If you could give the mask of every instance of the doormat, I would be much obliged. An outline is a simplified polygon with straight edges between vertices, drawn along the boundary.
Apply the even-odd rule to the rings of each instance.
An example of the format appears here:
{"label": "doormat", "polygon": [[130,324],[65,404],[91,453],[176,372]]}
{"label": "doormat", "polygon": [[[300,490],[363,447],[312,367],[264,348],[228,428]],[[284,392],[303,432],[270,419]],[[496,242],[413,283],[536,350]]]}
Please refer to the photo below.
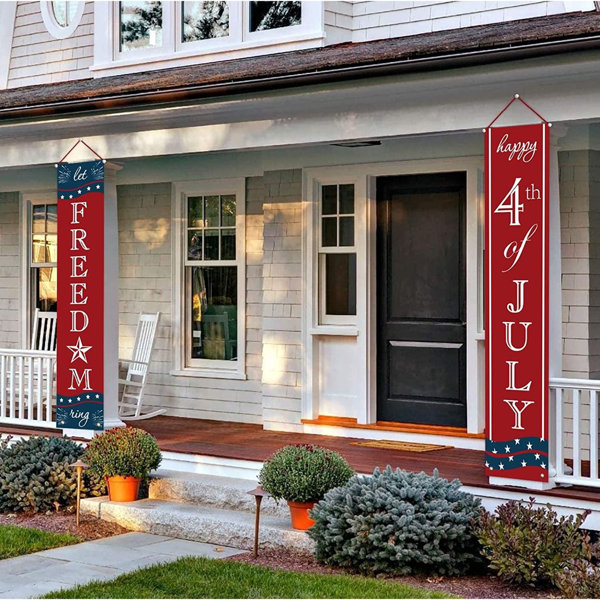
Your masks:
{"label": "doormat", "polygon": [[380,440],[369,440],[371,441],[357,442],[350,442],[351,445],[392,450],[396,450],[420,453],[453,448],[453,446],[419,443],[398,441]]}

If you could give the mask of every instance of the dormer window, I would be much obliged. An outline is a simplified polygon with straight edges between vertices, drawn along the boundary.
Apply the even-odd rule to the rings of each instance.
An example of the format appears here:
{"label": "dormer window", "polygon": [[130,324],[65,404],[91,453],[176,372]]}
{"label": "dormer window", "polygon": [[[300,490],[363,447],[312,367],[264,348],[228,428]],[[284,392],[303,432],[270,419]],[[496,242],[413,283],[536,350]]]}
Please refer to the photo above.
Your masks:
{"label": "dormer window", "polygon": [[[95,18],[95,62],[92,71],[130,72],[142,64],[148,69],[182,65],[313,47],[322,45],[324,37],[323,3],[316,1],[282,1],[278,2],[260,1],[245,2],[235,1],[161,1],[123,0],[119,2],[94,2]],[[112,39],[109,44],[103,34],[105,30]]]}

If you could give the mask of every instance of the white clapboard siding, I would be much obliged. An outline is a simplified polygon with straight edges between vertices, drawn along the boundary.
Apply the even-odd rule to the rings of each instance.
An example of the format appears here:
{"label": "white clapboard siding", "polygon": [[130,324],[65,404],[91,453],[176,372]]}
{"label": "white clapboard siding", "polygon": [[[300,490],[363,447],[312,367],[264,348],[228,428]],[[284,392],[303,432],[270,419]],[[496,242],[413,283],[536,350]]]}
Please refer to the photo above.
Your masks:
{"label": "white clapboard siding", "polygon": [[86,78],[91,77],[89,69],[93,61],[93,2],[86,2],[84,13],[81,22],[72,35],[65,39],[55,39],[47,30],[42,18],[40,2],[18,2],[13,36],[8,78],[8,88]]}
{"label": "white clapboard siding", "polygon": [[20,259],[21,250],[19,240],[19,193],[0,193],[0,321],[2,325],[0,329],[0,348],[17,348],[20,344],[20,333],[21,329],[20,314],[21,282],[20,272],[21,257]]}
{"label": "white clapboard siding", "polygon": [[423,33],[543,16],[581,10],[594,10],[593,2],[571,2],[522,0],[518,1],[446,1],[438,0],[394,2],[390,1],[371,1],[353,2],[353,22],[352,41],[356,42],[405,36]]}

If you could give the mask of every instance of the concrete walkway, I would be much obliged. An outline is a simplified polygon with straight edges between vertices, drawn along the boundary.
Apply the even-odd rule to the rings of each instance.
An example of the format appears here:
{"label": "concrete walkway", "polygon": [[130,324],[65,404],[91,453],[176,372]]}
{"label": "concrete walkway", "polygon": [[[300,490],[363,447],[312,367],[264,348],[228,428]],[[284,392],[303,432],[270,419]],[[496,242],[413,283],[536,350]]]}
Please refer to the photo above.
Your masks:
{"label": "concrete walkway", "polygon": [[215,545],[183,540],[170,537],[143,533],[128,533],[125,534],[8,559],[0,560],[0,598],[11,598],[16,599],[35,598],[50,592],[97,580],[111,580],[122,574],[155,564],[174,561],[185,556],[202,556],[212,558],[224,558],[244,551],[224,546],[219,553]]}

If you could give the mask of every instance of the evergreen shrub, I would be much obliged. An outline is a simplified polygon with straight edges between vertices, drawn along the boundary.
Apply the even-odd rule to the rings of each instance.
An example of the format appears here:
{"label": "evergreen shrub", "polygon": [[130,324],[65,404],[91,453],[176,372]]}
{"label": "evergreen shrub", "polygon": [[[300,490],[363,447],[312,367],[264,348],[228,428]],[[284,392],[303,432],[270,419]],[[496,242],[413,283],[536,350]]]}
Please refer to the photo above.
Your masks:
{"label": "evergreen shrub", "polygon": [[[77,483],[76,470],[68,466],[83,456],[84,448],[71,440],[55,437],[49,438],[33,436],[27,439],[17,441],[9,445],[6,438],[0,442],[0,513],[32,510],[37,512],[72,506],[76,500]],[[104,495],[105,491],[104,481],[96,475],[84,470],[82,480],[82,497]]]}
{"label": "evergreen shrub", "polygon": [[439,477],[436,470],[432,477],[424,473],[412,473],[388,467],[382,472],[377,468],[371,476],[355,476],[345,486],[331,490],[315,507],[311,514],[316,523],[307,533],[316,543],[315,556],[321,562],[363,572],[405,574],[420,572],[431,574],[459,575],[480,561],[480,550],[473,527],[481,512],[480,501],[470,494],[461,491],[458,479],[451,482]]}
{"label": "evergreen shrub", "polygon": [[494,514],[484,512],[477,526],[477,534],[482,547],[483,554],[489,561],[489,566],[506,582],[516,584],[547,585],[556,585],[558,576],[571,564],[577,564],[581,561],[589,561],[592,554],[592,546],[588,534],[580,528],[590,511],[586,511],[576,517],[571,516],[558,518],[557,513],[550,506],[534,508],[534,498],[530,498],[528,503],[510,501],[498,507]]}
{"label": "evergreen shrub", "polygon": [[328,490],[345,484],[355,472],[341,455],[331,450],[310,444],[299,444],[283,447],[270,457],[264,464],[259,475],[259,482],[264,490],[268,491],[276,500],[283,499],[295,502],[315,502],[321,499]]}

